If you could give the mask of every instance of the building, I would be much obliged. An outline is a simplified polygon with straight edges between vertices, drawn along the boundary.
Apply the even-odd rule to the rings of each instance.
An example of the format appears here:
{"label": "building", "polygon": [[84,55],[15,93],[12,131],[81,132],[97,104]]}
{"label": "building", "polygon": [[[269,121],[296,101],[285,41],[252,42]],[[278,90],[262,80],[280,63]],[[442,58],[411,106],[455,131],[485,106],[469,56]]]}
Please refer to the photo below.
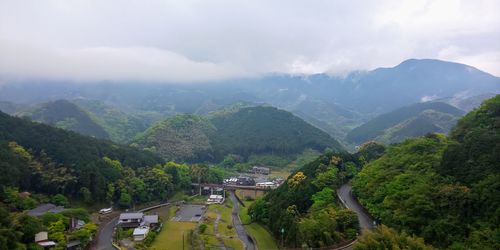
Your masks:
{"label": "building", "polygon": [[142,223],[144,219],[144,215],[142,212],[138,212],[136,213],[124,213],[120,214],[118,222],[118,226],[122,227],[123,228],[134,228],[139,227]]}
{"label": "building", "polygon": [[222,195],[210,195],[209,198],[208,198],[206,203],[209,204],[222,204],[224,201],[224,196]]}
{"label": "building", "polygon": [[142,224],[141,222],[141,226],[147,226],[151,228],[155,228],[159,226],[159,216],[157,215],[145,215]]}
{"label": "building", "polygon": [[253,168],[252,166],[251,172],[254,174],[258,174],[269,175],[271,172],[270,168],[266,167],[258,166],[254,166]]}
{"label": "building", "polygon": [[255,184],[255,182],[253,178],[246,176],[241,176],[237,178],[237,180],[236,185],[245,186],[254,186]]}
{"label": "building", "polygon": [[38,217],[43,215],[47,213],[59,213],[63,211],[65,207],[61,206],[57,206],[53,204],[49,203],[45,203],[47,204],[42,204],[33,209],[32,209],[28,211],[28,215]]}
{"label": "building", "polygon": [[144,240],[149,232],[149,227],[147,226],[140,226],[142,227],[135,228],[133,232],[133,240],[136,241],[140,241]]}
{"label": "building", "polygon": [[48,238],[48,232],[40,232],[36,234],[35,235],[35,243],[36,243],[44,248],[48,248],[56,246],[56,243],[53,241],[49,241]]}
{"label": "building", "polygon": [[276,188],[278,185],[276,183],[272,182],[259,182],[261,183],[256,183],[256,187],[271,188]]}

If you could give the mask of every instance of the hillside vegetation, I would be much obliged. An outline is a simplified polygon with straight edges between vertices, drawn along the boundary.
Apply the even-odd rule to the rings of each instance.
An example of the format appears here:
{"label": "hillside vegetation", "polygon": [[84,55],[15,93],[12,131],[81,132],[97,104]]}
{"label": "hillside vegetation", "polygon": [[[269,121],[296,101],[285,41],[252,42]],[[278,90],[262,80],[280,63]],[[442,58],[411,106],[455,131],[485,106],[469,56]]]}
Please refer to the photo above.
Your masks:
{"label": "hillside vegetation", "polygon": [[147,112],[142,113],[142,116],[126,113],[114,107],[104,104],[103,102],[92,100],[77,99],[77,100],[72,101],[82,109],[89,113],[95,122],[105,130],[111,140],[115,142],[125,144],[131,142],[137,134],[147,129],[152,124],[151,118],[147,117]]}
{"label": "hillside vegetation", "polygon": [[375,117],[375,118],[352,130],[347,134],[346,139],[351,142],[359,144],[371,140],[375,140],[389,144],[402,141],[407,138],[421,136],[426,134],[435,132],[442,133],[447,133],[464,112],[448,104],[440,102],[426,102],[416,104],[398,109],[388,113]]}
{"label": "hillside vegetation", "polygon": [[342,149],[340,144],[324,132],[288,112],[271,107],[244,107],[238,109],[213,113],[207,117],[202,117],[194,115],[178,115],[157,124],[138,137],[135,142],[138,146],[156,153],[166,159],[172,159],[193,161],[197,160],[220,161],[227,155],[234,154],[245,158],[255,155],[276,155],[286,156],[299,154],[308,148],[322,151],[328,148],[338,151]]}
{"label": "hillside vegetation", "polygon": [[85,135],[101,138],[108,139],[109,137],[108,133],[98,124],[91,118],[90,114],[86,112],[71,102],[64,100],[59,100],[42,104],[30,110],[18,113],[17,115],[23,117],[27,117],[33,120],[54,126],[60,128],[73,131]]}
{"label": "hillside vegetation", "polygon": [[500,160],[500,94],[493,98],[484,102],[481,107],[471,112],[461,119],[448,138],[442,135],[433,135],[407,140],[402,143],[390,146],[382,157],[366,165],[353,181],[354,190],[361,202],[377,220],[392,227],[424,238],[426,242],[440,248],[467,249],[500,249],[499,229],[500,219]]}

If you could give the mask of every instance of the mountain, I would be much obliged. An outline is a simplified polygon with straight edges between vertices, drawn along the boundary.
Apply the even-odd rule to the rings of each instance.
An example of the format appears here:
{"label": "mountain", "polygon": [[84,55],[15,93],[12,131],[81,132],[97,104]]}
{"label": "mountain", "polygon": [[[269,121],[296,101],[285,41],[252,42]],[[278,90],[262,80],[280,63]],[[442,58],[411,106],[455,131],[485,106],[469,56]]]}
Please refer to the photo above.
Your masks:
{"label": "mountain", "polygon": [[[117,145],[108,141],[82,135],[68,131],[10,116],[0,111],[0,156],[1,160],[0,169],[4,174],[0,177],[0,185],[18,187],[27,190],[41,191],[52,194],[59,193],[76,197],[82,187],[89,189],[96,200],[104,200],[107,188],[107,184],[120,178],[120,170],[109,165],[103,156],[120,162],[124,166],[135,168],[150,166],[163,162],[160,158],[148,152],[141,151],[127,146]],[[47,178],[46,186],[41,182]]]}
{"label": "mountain", "polygon": [[388,147],[381,157],[365,165],[353,181],[353,191],[364,206],[381,223],[416,236],[423,237],[425,241],[440,249],[458,248],[465,249],[497,249],[499,245],[498,235],[500,231],[499,227],[500,187],[500,129],[499,125],[500,111],[500,94],[493,98],[485,101],[480,107],[461,118],[448,137],[437,134],[429,134],[424,137],[414,138]]}
{"label": "mountain", "polygon": [[58,100],[42,104],[30,110],[15,114],[22,117],[28,117],[33,120],[54,126],[60,128],[73,131],[85,135],[92,136],[98,138],[108,139],[109,137],[108,133],[98,124],[93,120],[89,114],[71,102],[64,100]]}
{"label": "mountain", "polygon": [[136,138],[135,145],[157,153],[166,159],[173,159],[193,161],[198,160],[221,161],[227,154],[235,154],[245,157],[253,155],[271,154],[283,156],[300,153],[306,149],[310,148],[322,151],[327,148],[331,148],[335,150],[342,150],[340,144],[326,133],[309,124],[288,112],[271,107],[257,106],[259,107],[245,107],[233,109],[225,109],[203,117],[195,115],[177,115],[155,125]]}
{"label": "mountain", "polygon": [[[181,113],[205,114],[224,106],[240,102],[271,105],[294,113],[307,121],[320,127],[339,140],[343,140],[348,131],[381,114],[419,102],[446,99],[463,100],[479,95],[500,93],[500,78],[467,65],[431,59],[409,59],[393,67],[376,69],[369,71],[358,71],[342,76],[334,76],[326,74],[302,75],[278,74],[270,74],[257,77],[188,84],[171,83],[165,84],[153,84],[145,82],[129,83],[104,83],[70,84],[66,82],[33,81],[25,82],[18,80],[4,80],[4,84],[0,86],[0,100],[26,104],[33,104],[60,99],[74,100],[80,98],[98,100],[131,114],[139,114],[146,113],[159,119]],[[474,101],[466,110],[478,103]]]}
{"label": "mountain", "polygon": [[112,141],[125,144],[133,140],[134,137],[139,133],[145,130],[160,118],[149,115],[145,112],[138,115],[130,114],[97,100],[77,99],[71,101],[83,110],[85,110],[99,126],[103,128],[109,136]]}
{"label": "mountain", "polygon": [[346,137],[347,141],[358,144],[371,140],[375,140],[387,143],[399,142],[407,138],[421,136],[431,132],[447,133],[456,122],[465,112],[448,104],[440,102],[426,102],[415,104],[395,110],[391,112],[378,116],[360,126],[355,128],[348,133]]}
{"label": "mountain", "polygon": [[210,131],[215,129],[209,120],[201,116],[186,114],[180,114],[165,120],[156,124],[138,136],[134,141],[134,145],[157,154],[165,159],[174,160],[180,160],[201,161],[208,160],[212,158],[213,151],[210,138],[209,140]]}
{"label": "mountain", "polygon": [[6,101],[0,101],[0,111],[1,111],[8,114],[13,115],[18,112],[28,109],[29,106],[15,103]]}

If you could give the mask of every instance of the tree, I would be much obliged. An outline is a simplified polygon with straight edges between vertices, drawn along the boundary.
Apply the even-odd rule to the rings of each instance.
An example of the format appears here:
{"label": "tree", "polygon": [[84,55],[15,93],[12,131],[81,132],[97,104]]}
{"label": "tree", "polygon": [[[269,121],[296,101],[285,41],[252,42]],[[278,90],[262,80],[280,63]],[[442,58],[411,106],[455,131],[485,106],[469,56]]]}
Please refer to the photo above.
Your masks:
{"label": "tree", "polygon": [[325,187],[320,191],[313,195],[311,198],[313,200],[313,204],[310,209],[313,210],[318,210],[323,208],[329,205],[333,205],[335,201],[335,191],[329,187]]}
{"label": "tree", "polygon": [[128,193],[122,192],[119,200],[119,204],[121,207],[125,207],[127,208],[131,206],[132,198]]}
{"label": "tree", "polygon": [[17,231],[22,232],[22,241],[25,243],[29,243],[33,241],[35,234],[43,230],[43,225],[40,219],[27,215],[21,215],[17,220],[16,226],[15,227]]}
{"label": "tree", "polygon": [[56,194],[58,195],[55,195],[51,198],[51,202],[55,204],[60,206],[67,207],[69,205],[69,201],[68,200],[65,196],[61,194]]}
{"label": "tree", "polygon": [[358,240],[354,245],[354,250],[371,250],[375,249],[386,250],[384,249],[391,250],[407,249],[422,250],[433,249],[432,247],[425,244],[423,239],[412,236],[409,236],[404,233],[400,234],[396,231],[384,225],[381,225],[374,230],[365,232]]}
{"label": "tree", "polygon": [[80,194],[81,194],[85,203],[90,204],[92,203],[92,195],[89,189],[85,187],[82,187],[80,190]]}

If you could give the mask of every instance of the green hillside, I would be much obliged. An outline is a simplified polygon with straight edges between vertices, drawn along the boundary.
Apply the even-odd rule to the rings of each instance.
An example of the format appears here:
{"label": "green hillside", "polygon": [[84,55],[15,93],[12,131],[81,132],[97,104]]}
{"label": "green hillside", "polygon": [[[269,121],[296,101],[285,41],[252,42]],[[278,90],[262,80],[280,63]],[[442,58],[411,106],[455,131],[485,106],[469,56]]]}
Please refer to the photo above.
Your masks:
{"label": "green hillside", "polygon": [[200,161],[213,159],[213,150],[209,136],[211,131],[215,129],[209,120],[200,116],[187,114],[181,114],[167,119],[154,125],[143,133],[137,136],[133,145],[137,145],[142,148],[155,153],[165,159],[172,160]]}
{"label": "green hillside", "polygon": [[447,133],[464,112],[448,104],[439,102],[426,102],[424,103],[418,103],[410,106],[404,107],[388,113],[379,116],[350,131],[346,137],[347,141],[358,144],[371,140],[375,140],[389,144],[402,141],[407,138],[419,136],[434,132]]}
{"label": "green hillside", "polygon": [[0,111],[0,146],[1,154],[0,169],[3,174],[0,178],[0,185],[19,187],[24,190],[42,191],[46,193],[61,193],[71,196],[78,196],[81,188],[87,188],[96,200],[105,200],[108,184],[121,178],[122,174],[120,170],[111,166],[103,157],[115,160],[124,166],[136,168],[151,166],[162,162],[161,159],[150,153],[124,146],[117,145],[107,141],[85,136],[72,132],[10,116]]}
{"label": "green hillside", "polygon": [[85,135],[101,138],[108,139],[109,137],[108,133],[98,124],[91,118],[90,114],[86,112],[71,102],[64,100],[59,100],[42,104],[33,109],[15,114],[24,117],[28,117],[33,120],[54,126],[60,128],[73,131]]}
{"label": "green hillside", "polygon": [[331,246],[354,239],[357,235],[359,228],[358,221],[355,213],[351,210],[343,208],[334,191],[342,184],[343,178],[352,177],[360,164],[357,156],[346,153],[335,153],[321,156],[314,161],[302,167],[288,178],[283,185],[254,202],[249,209],[249,213],[253,221],[267,225],[277,240],[282,236],[281,230],[285,231],[283,242],[285,246],[292,248],[301,248],[305,249]]}
{"label": "green hillside", "polygon": [[142,117],[126,113],[114,107],[107,105],[102,102],[94,100],[77,99],[72,101],[73,102],[92,116],[93,120],[103,128],[109,136],[112,141],[125,144],[130,142],[139,133],[148,128],[151,124],[150,119],[145,119],[143,116],[147,115],[145,111]]}
{"label": "green hillside", "polygon": [[193,115],[179,115],[165,120],[149,129],[137,138],[135,142],[138,146],[157,153],[166,159],[189,160],[187,161],[202,160],[219,161],[229,154],[235,154],[245,157],[268,154],[285,156],[298,154],[309,148],[321,151],[327,148],[341,150],[341,145],[327,134],[288,112],[271,107],[246,107],[237,109],[211,113],[207,118]]}
{"label": "green hillside", "polygon": [[500,208],[500,153],[500,95],[483,103],[481,107],[471,112],[461,119],[448,138],[443,135],[430,134],[424,137],[409,139],[401,143],[390,146],[380,158],[367,164],[353,180],[354,191],[362,203],[374,217],[382,223],[404,232],[422,237],[429,243],[441,249],[449,248],[456,249],[498,249],[500,245],[499,234]]}

